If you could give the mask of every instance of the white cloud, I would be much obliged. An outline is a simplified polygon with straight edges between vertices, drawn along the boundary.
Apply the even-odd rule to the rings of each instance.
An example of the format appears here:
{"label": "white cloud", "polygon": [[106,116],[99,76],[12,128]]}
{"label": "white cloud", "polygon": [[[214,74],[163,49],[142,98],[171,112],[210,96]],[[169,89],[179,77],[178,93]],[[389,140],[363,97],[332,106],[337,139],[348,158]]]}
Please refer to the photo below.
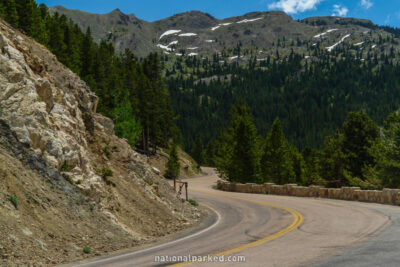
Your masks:
{"label": "white cloud", "polygon": [[363,8],[368,9],[372,7],[373,6],[373,2],[370,0],[361,0],[360,4]]}
{"label": "white cloud", "polygon": [[347,7],[339,5],[337,5],[337,4],[332,7],[334,8],[332,16],[339,16],[343,17],[347,15],[348,11],[349,11]]}
{"label": "white cloud", "polygon": [[304,12],[313,9],[315,9],[316,5],[325,0],[280,0],[278,1],[268,5],[269,10],[270,9],[280,9],[287,13],[291,13],[294,14]]}
{"label": "white cloud", "polygon": [[391,20],[391,15],[390,14],[388,15],[387,16],[384,23],[387,25],[390,24]]}

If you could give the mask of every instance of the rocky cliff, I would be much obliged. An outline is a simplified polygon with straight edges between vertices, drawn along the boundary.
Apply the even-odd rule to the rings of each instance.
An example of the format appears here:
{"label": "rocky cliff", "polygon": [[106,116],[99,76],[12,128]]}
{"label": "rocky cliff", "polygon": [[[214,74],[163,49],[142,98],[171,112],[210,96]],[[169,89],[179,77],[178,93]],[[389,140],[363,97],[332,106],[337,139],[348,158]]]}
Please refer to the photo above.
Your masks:
{"label": "rocky cliff", "polygon": [[147,159],[133,151],[125,140],[117,138],[114,134],[112,121],[96,113],[97,98],[79,77],[66,68],[44,47],[0,21],[0,266],[34,263],[38,265],[46,265],[72,261],[85,257],[82,248],[87,245],[91,251],[90,256],[97,255],[150,242],[157,237],[166,235],[195,224],[201,215],[195,209],[180,200],[167,182],[147,163]]}

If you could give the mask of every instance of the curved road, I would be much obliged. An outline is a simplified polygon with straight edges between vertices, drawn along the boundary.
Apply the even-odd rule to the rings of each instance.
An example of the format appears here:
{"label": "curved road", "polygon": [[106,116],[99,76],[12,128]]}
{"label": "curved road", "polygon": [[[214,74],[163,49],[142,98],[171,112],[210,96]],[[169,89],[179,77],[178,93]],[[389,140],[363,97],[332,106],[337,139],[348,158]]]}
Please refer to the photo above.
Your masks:
{"label": "curved road", "polygon": [[[334,200],[222,192],[212,188],[217,179],[210,169],[206,169],[211,175],[189,180],[189,193],[191,198],[208,207],[216,213],[211,217],[202,231],[186,236],[174,241],[147,249],[99,259],[90,262],[72,265],[81,267],[98,266],[184,266],[190,263],[165,262],[167,256],[217,256],[226,260],[241,260],[245,257],[245,262],[208,262],[207,264],[193,263],[189,265],[194,266],[296,266],[400,266],[400,207],[383,205]],[[155,262],[155,256],[160,256],[160,262]]]}

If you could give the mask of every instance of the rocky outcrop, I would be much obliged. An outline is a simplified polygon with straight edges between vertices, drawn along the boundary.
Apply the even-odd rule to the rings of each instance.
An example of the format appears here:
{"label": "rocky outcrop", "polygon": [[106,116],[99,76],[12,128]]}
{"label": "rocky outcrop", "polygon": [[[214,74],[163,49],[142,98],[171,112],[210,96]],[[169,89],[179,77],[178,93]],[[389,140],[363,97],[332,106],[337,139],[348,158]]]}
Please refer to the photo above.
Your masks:
{"label": "rocky outcrop", "polygon": [[[87,152],[87,141],[85,136],[87,131],[84,119],[96,110],[97,98],[79,78],[56,61],[55,57],[43,49],[41,59],[32,52],[32,41],[17,34],[13,34],[12,30],[2,25],[0,36],[0,48],[2,52],[0,56],[0,79],[1,83],[0,98],[0,118],[4,120],[16,134],[20,143],[25,144],[31,148],[46,161],[49,167],[61,170],[63,166],[68,166],[72,169],[71,178],[75,181],[82,179],[82,188],[88,188],[99,183],[100,178],[96,173],[92,165]],[[55,71],[58,77],[54,78]],[[106,120],[99,119],[100,123]]]}

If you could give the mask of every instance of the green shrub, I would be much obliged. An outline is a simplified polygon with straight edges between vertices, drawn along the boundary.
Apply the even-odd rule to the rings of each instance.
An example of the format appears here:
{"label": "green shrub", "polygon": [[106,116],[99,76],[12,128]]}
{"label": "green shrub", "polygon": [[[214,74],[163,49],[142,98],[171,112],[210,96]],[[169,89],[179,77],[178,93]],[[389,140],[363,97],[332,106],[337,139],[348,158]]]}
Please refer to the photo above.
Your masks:
{"label": "green shrub", "polygon": [[113,187],[117,187],[116,186],[115,182],[109,179],[108,178],[108,177],[112,177],[113,175],[113,171],[111,169],[105,168],[103,168],[98,171],[98,172],[102,177],[103,178],[107,185],[112,185]]}
{"label": "green shrub", "polygon": [[195,206],[199,206],[198,205],[197,201],[193,200],[194,199],[189,199],[188,201],[191,205]]}
{"label": "green shrub", "polygon": [[109,145],[105,145],[102,149],[103,152],[109,160],[110,156],[111,158],[111,154],[110,150]]}
{"label": "green shrub", "polygon": [[68,172],[72,170],[72,169],[73,168],[66,163],[65,162],[61,168],[61,171],[64,172]]}
{"label": "green shrub", "polygon": [[67,183],[71,183],[69,184],[74,185],[75,184],[73,180],[70,176],[65,176],[67,181],[69,182]]}
{"label": "green shrub", "polygon": [[9,195],[9,199],[16,209],[18,208],[18,204],[19,204],[18,198],[14,195]]}
{"label": "green shrub", "polygon": [[103,168],[98,171],[98,172],[104,179],[108,177],[112,177],[113,175],[113,171],[111,169],[105,168]]}
{"label": "green shrub", "polygon": [[87,246],[84,246],[83,248],[83,252],[86,254],[90,254],[91,253],[91,249]]}

